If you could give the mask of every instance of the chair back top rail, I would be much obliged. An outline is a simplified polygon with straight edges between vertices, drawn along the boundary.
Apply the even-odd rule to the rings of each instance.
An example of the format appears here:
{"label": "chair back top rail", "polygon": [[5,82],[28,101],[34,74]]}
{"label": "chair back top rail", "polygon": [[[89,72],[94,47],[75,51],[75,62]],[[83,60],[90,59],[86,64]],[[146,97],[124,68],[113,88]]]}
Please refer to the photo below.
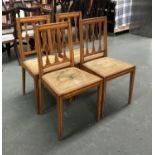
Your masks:
{"label": "chair back top rail", "polygon": [[[102,56],[107,56],[107,17],[105,16],[103,17],[98,17],[80,20],[80,58],[81,64],[87,61],[88,60],[87,58],[91,56],[92,56],[92,60],[94,57],[91,55],[96,55],[95,58],[104,57]],[[85,37],[85,42],[84,40]],[[98,48],[97,46],[98,44]],[[91,45],[91,49],[90,47]],[[91,60],[90,58],[89,60]]]}
{"label": "chair back top rail", "polygon": [[[72,37],[70,27],[70,23],[68,22],[57,22],[59,23],[54,23],[41,25],[37,25],[35,28],[35,39],[36,43],[35,44],[38,56],[39,66],[39,75],[41,76],[48,72],[56,70],[62,68],[70,66],[74,66],[74,58],[72,44]],[[65,37],[66,33],[67,35],[68,33],[68,38],[66,41],[64,37]],[[69,57],[67,57],[66,53],[66,49],[67,47],[67,52],[69,52]],[[61,56],[60,54],[61,52]]]}

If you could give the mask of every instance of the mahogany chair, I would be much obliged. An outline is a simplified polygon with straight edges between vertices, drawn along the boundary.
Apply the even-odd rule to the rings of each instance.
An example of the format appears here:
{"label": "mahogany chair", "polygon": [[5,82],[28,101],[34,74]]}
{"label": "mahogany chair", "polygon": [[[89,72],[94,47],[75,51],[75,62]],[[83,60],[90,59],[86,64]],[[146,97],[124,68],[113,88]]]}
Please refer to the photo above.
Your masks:
{"label": "mahogany chair", "polygon": [[[101,119],[100,118],[100,111],[102,92],[102,79],[97,76],[93,75],[89,73],[74,67],[74,58],[72,46],[72,39],[70,23],[68,22],[59,22],[61,23],[56,23],[37,26],[36,27],[36,37],[35,42],[36,40],[36,46],[38,57],[39,68],[40,98],[40,108],[42,112],[43,110],[43,87],[46,87],[51,93],[57,97],[57,103],[58,125],[58,139],[60,140],[62,139],[63,125],[63,100],[66,99],[73,97],[82,93],[83,92],[93,88],[97,88],[98,90],[97,116],[97,120]],[[66,55],[66,48],[68,48],[70,55],[69,59]],[[68,38],[66,42],[64,38],[66,32],[68,36]],[[62,58],[58,57],[58,54],[60,50],[62,54]],[[58,42],[57,46],[54,49],[55,41],[56,39]],[[44,52],[46,52],[46,59],[42,58]],[[43,39],[46,41],[42,42],[42,36],[47,36]],[[42,43],[46,43],[47,44],[42,44]],[[67,32],[64,31],[67,30]]]}
{"label": "mahogany chair", "polygon": [[6,11],[7,9],[7,7],[4,1],[2,0],[2,11]]}
{"label": "mahogany chair", "polygon": [[16,23],[15,17],[16,15],[16,9],[8,9],[4,11],[2,11],[2,43],[3,51],[7,50],[7,53],[10,58],[10,48],[13,47],[14,47],[14,51],[18,61],[19,62],[18,50],[17,43],[16,39],[17,39]]}
{"label": "mahogany chair", "polygon": [[[80,20],[80,35],[81,55],[81,59],[80,57],[81,63],[81,68],[101,77],[103,80],[103,95],[102,110],[101,114],[103,117],[104,108],[104,104],[106,89],[107,82],[113,79],[126,74],[130,74],[129,94],[128,103],[132,102],[131,101],[133,90],[135,74],[136,66],[132,64],[129,64],[125,62],[108,57],[107,56],[107,17],[105,16],[103,17],[99,17],[82,20]],[[91,30],[91,40],[90,42],[91,46],[91,50],[87,48],[89,43],[88,36],[88,31],[89,27]],[[98,28],[98,37],[96,41],[95,40],[95,36],[94,31],[96,25]],[[86,30],[86,42],[83,41],[83,31],[84,27]],[[98,43],[98,44],[95,43],[99,42]],[[83,48],[86,47],[86,49]]]}
{"label": "mahogany chair", "polygon": [[[50,23],[50,16],[45,15],[43,16],[36,16],[21,18],[17,18],[17,27],[18,35],[20,50],[20,56],[22,72],[22,81],[23,91],[23,95],[25,95],[25,80],[26,76],[25,71],[27,71],[33,78],[34,82],[34,86],[36,101],[37,112],[39,115],[40,111],[39,106],[38,107],[39,102],[39,98],[38,83],[39,74],[38,63],[37,58],[30,59],[30,56],[36,54],[35,43],[34,41],[32,46],[32,39],[35,39],[35,35],[34,30],[35,25],[40,25],[48,23]],[[28,26],[32,25],[32,30],[30,30],[29,31]],[[28,58],[29,56],[29,60]]]}
{"label": "mahogany chair", "polygon": [[[75,46],[74,47],[74,61],[77,66],[80,64],[80,41],[79,26],[79,22],[81,18],[82,20],[82,17],[81,12],[70,12],[68,13],[62,13],[56,14],[56,21],[59,22],[67,21],[71,23],[72,39],[72,41],[73,45],[77,45]],[[67,52],[67,56],[69,56],[69,52]]]}
{"label": "mahogany chair", "polygon": [[[19,15],[19,17],[23,17],[36,16],[42,15],[41,8],[40,6],[30,7],[26,7],[20,6],[22,7],[18,7]],[[23,12],[23,15],[21,15],[21,12]]]}

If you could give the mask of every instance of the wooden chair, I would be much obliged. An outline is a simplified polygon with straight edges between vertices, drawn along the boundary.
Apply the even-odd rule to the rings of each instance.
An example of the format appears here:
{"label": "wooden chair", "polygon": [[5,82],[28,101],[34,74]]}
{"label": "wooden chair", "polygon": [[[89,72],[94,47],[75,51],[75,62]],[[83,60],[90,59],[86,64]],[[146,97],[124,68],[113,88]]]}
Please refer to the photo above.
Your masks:
{"label": "wooden chair", "polygon": [[7,53],[10,58],[10,48],[13,47],[14,47],[14,51],[18,61],[19,62],[18,50],[17,43],[16,38],[17,40],[16,24],[15,15],[16,17],[16,9],[8,9],[4,11],[2,11],[2,19],[3,17],[2,26],[2,43],[3,51],[6,50],[7,50]]}
{"label": "wooden chair", "polygon": [[[37,112],[39,115],[40,111],[38,105],[39,100],[38,83],[39,74],[38,63],[37,58],[30,59],[26,59],[31,56],[33,55],[31,54],[36,54],[35,43],[34,41],[32,44],[32,40],[35,36],[34,31],[34,26],[43,24],[50,23],[50,16],[45,15],[43,16],[36,16],[21,18],[17,18],[17,27],[19,43],[21,56],[20,58],[21,58],[22,76],[23,96],[24,94],[25,96],[25,77],[26,79],[25,71],[26,71],[33,77],[34,81],[34,87],[36,100]],[[28,25],[29,26],[31,25],[33,29],[31,30],[28,29]],[[25,48],[24,43],[26,43],[26,47]]]}
{"label": "wooden chair", "polygon": [[[82,17],[81,12],[71,12],[67,13],[62,13],[56,14],[56,21],[59,22],[67,21],[71,23],[72,37],[72,41],[73,45],[77,45],[78,46],[74,47],[74,61],[77,66],[80,64],[80,45],[79,47],[80,43],[79,24],[79,20],[83,18]],[[67,52],[67,56],[69,56],[69,52]]]}
{"label": "wooden chair", "polygon": [[[129,102],[130,104],[133,91],[135,73],[135,69],[136,69],[135,65],[129,64],[125,62],[108,57],[107,56],[107,18],[105,15],[104,17],[90,18],[91,19],[80,20],[80,35],[81,55],[81,59],[80,57],[81,63],[81,68],[95,74],[99,76],[103,79],[103,99],[102,110],[101,114],[103,115],[104,108],[104,104],[106,89],[106,85],[108,81],[118,77],[129,73],[130,75],[130,80],[129,93],[128,104]],[[89,43],[88,36],[88,31],[89,27],[91,30],[91,35],[92,37],[90,42],[92,47],[90,51],[88,48],[88,41]],[[98,39],[97,37],[98,44],[96,44],[95,40],[95,36],[94,31],[96,25],[98,28]],[[86,42],[83,41],[83,31],[84,27],[86,30]],[[84,46],[86,46],[86,48],[84,51]]]}
{"label": "wooden chair", "polygon": [[[69,22],[63,22],[59,23],[56,23],[37,26],[36,27],[36,40],[35,38],[36,43],[36,47],[38,55],[39,66],[40,84],[40,108],[42,112],[43,110],[43,87],[46,87],[51,93],[57,97],[57,102],[58,124],[58,137],[60,141],[62,139],[63,119],[63,99],[67,99],[75,96],[81,93],[94,87],[98,89],[98,93],[97,114],[97,120],[101,119],[100,118],[100,109],[102,89],[102,79],[97,76],[93,75],[89,73],[74,67],[74,59],[72,45],[72,37],[70,29],[70,25]],[[66,48],[68,47],[70,55],[69,59],[68,57],[67,59],[66,52]],[[65,30],[67,30],[68,38],[67,42],[64,39],[65,34]],[[42,44],[42,36],[46,36],[44,39],[46,43],[46,45]],[[57,39],[58,43],[56,48],[54,48],[55,40]],[[60,50],[62,54],[62,58],[58,57],[58,54]],[[42,58],[44,52],[46,52],[46,59]],[[56,38],[54,37],[57,36]],[[46,72],[48,71],[49,73]]]}

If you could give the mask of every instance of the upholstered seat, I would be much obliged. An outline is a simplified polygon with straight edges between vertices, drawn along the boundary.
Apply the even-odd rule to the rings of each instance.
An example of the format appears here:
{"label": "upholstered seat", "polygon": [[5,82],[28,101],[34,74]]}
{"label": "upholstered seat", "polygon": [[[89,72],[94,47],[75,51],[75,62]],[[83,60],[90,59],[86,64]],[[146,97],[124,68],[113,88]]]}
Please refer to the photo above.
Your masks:
{"label": "upholstered seat", "polygon": [[100,58],[84,63],[83,66],[93,71],[99,75],[103,77],[107,77],[113,75],[117,73],[119,73],[123,71],[134,67],[134,65],[133,64],[129,64],[125,62],[111,58],[107,57],[102,57],[104,58]]}
{"label": "upholstered seat", "polygon": [[9,34],[13,34],[14,30],[15,29],[12,28],[8,29],[3,29],[2,31],[2,35]]}
{"label": "upholstered seat", "polygon": [[[79,64],[80,62],[80,48],[74,48],[74,64]],[[104,56],[103,55],[103,53],[97,53],[99,54],[92,55],[85,58],[86,61],[97,58],[98,57]],[[67,57],[69,57],[69,52],[67,52]],[[84,52],[86,50],[84,47]],[[92,49],[87,49],[90,50]]]}
{"label": "upholstered seat", "polygon": [[[74,64],[79,64],[80,62],[80,48],[75,48],[74,51]],[[68,58],[70,57],[69,54],[68,50],[66,53]]]}
{"label": "upholstered seat", "polygon": [[2,35],[2,43],[5,43],[10,42],[14,40],[14,35],[12,34],[4,34],[6,35]]}
{"label": "upholstered seat", "polygon": [[[23,63],[24,66],[31,74],[35,76],[39,75],[38,62],[37,58],[35,58],[33,59],[25,60]],[[60,68],[69,66],[69,62],[67,62],[62,64],[55,66],[57,67],[54,66],[47,69],[46,68],[46,72],[51,71],[53,68],[53,70],[58,69]],[[54,61],[55,57],[52,55],[50,56],[49,55],[49,60],[52,64],[55,60]],[[46,59],[45,55],[43,58],[43,65],[45,65]],[[60,61],[63,59],[59,58]]]}
{"label": "upholstered seat", "polygon": [[93,75],[89,73],[74,67],[68,67],[70,68],[66,68],[46,74],[42,77],[43,81],[54,90],[56,94],[61,95],[63,95],[76,90],[82,88],[86,87],[96,82],[98,82],[102,79],[97,76]]}

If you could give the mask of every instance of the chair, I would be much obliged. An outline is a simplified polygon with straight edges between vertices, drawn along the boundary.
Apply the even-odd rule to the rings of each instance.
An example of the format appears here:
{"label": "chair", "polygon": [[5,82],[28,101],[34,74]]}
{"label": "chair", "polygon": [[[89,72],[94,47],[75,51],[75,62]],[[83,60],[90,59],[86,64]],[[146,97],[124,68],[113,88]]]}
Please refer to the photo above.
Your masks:
{"label": "chair", "polygon": [[[67,13],[62,13],[56,14],[56,21],[59,22],[67,21],[71,23],[72,37],[72,41],[73,45],[80,45],[79,26],[79,20],[83,18],[82,17],[81,12],[71,12]],[[79,65],[80,63],[80,47],[75,47],[74,50],[74,60],[76,65]],[[69,52],[67,52],[67,56],[69,56]]]}
{"label": "chair", "polygon": [[[18,7],[19,15],[18,17],[23,17],[34,16],[38,16],[42,14],[41,11],[41,7],[40,6],[30,7],[26,7],[20,6],[22,7]],[[22,13],[23,11],[23,15]]]}
{"label": "chair", "polygon": [[[50,23],[50,16],[45,15],[43,16],[36,16],[21,18],[17,18],[17,26],[19,43],[21,56],[22,77],[23,95],[25,95],[25,76],[26,78],[25,71],[27,71],[33,77],[34,81],[34,87],[36,100],[37,112],[39,115],[40,111],[38,105],[39,100],[38,99],[39,95],[38,88],[38,82],[39,74],[38,63],[37,58],[30,59],[26,59],[29,57],[35,54],[36,54],[35,45],[35,43],[33,39],[35,39],[34,36],[35,36],[34,31],[34,26],[43,24]],[[32,29],[28,29],[28,25],[32,27]],[[26,43],[25,45],[23,44]]]}
{"label": "chair", "polygon": [[[125,62],[108,57],[107,56],[107,18],[105,15],[104,17],[90,18],[91,19],[80,20],[80,32],[81,52],[81,68],[95,74],[99,76],[103,79],[103,95],[102,110],[101,115],[103,116],[104,107],[104,103],[106,90],[106,86],[108,81],[118,77],[129,73],[130,74],[130,78],[129,93],[128,103],[132,102],[131,101],[133,90],[135,74],[135,69],[136,69],[135,65],[129,64]],[[88,30],[90,27],[91,37],[91,42],[90,40],[91,46],[91,50],[88,49],[88,41],[89,43],[88,36]],[[95,43],[95,37],[94,30],[96,26],[98,29],[98,37]],[[86,42],[83,42],[83,31],[84,27],[86,30]],[[86,46],[86,50],[84,50],[84,46]],[[97,41],[98,43],[98,47],[96,46]]]}
{"label": "chair", "polygon": [[[13,47],[14,47],[14,51],[18,61],[19,63],[18,49],[16,39],[17,39],[16,24],[15,16],[16,14],[16,9],[7,9],[9,10],[2,11],[2,19],[3,17],[2,26],[2,43],[3,51],[6,50],[7,50],[7,53],[10,58],[10,48]],[[14,43],[13,44],[13,45],[10,44]]]}
{"label": "chair", "polygon": [[[51,93],[57,97],[57,102],[58,124],[58,139],[60,140],[62,139],[63,117],[63,99],[67,99],[75,96],[83,92],[92,88],[97,88],[98,90],[97,116],[97,120],[101,119],[100,118],[100,107],[101,103],[102,85],[101,78],[79,69],[74,67],[74,59],[72,45],[72,37],[70,29],[70,25],[69,22],[63,22],[59,23],[56,23],[37,26],[36,27],[36,40],[35,38],[36,43],[36,47],[38,56],[39,66],[39,74],[40,80],[39,78],[40,88],[40,108],[42,112],[43,110],[43,87],[46,87]],[[46,40],[46,45],[42,45],[42,36],[47,36],[43,39]],[[66,52],[66,48],[68,47],[70,55],[69,59],[68,57],[67,59]],[[66,29],[67,31],[68,36],[67,43],[64,39]],[[61,58],[57,56],[60,50],[63,56]],[[46,60],[42,57],[44,52],[46,52]],[[55,41],[56,39],[58,43],[56,48],[54,48]],[[46,72],[48,71],[49,73]]]}

